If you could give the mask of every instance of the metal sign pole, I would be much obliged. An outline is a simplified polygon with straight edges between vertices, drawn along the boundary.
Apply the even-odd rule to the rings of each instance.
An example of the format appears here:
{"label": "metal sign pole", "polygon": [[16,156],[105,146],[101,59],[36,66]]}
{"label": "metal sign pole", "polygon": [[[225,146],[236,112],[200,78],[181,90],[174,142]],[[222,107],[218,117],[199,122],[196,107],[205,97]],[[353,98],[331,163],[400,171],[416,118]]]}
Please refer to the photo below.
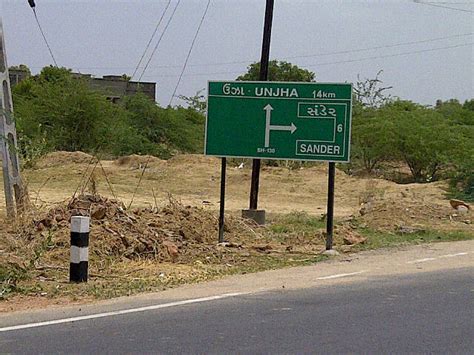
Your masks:
{"label": "metal sign pole", "polygon": [[335,163],[330,161],[329,165],[328,180],[328,190],[327,213],[327,218],[326,241],[326,250],[331,250],[333,246],[333,230],[334,222],[333,224],[334,218],[334,201],[335,179]]}
{"label": "metal sign pole", "polygon": [[225,203],[225,198],[226,176],[226,157],[222,158],[221,173],[221,177],[220,198],[220,205],[219,226],[219,235],[218,239],[219,243],[223,243],[224,241],[224,225]]}
{"label": "metal sign pole", "polygon": [[[13,107],[8,69],[5,46],[3,27],[1,17],[0,20],[0,141],[0,145],[4,186],[6,201],[7,216],[14,219],[17,209],[21,209],[25,196],[23,186],[21,181],[15,124],[13,117]],[[14,204],[16,199],[16,209]]]}

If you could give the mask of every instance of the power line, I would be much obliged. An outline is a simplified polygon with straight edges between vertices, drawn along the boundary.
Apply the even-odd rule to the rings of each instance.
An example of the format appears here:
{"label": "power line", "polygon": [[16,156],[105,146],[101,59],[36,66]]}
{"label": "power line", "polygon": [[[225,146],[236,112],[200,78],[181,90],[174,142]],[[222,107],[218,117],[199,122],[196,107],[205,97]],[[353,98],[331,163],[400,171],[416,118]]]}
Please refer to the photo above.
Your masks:
{"label": "power line", "polygon": [[429,6],[436,7],[453,10],[456,11],[472,13],[474,13],[474,11],[452,7],[441,5],[437,4],[433,2],[423,2],[419,0],[413,0],[413,2],[419,4]]}
{"label": "power line", "polygon": [[140,66],[154,38],[163,19],[171,3],[171,0],[168,0],[168,2],[156,26],[152,35],[149,40],[137,65],[131,77],[132,78],[134,77]]}
{"label": "power line", "polygon": [[[421,53],[437,51],[438,50],[450,49],[463,47],[470,46],[474,45],[474,42],[470,43],[466,43],[457,45],[441,47],[421,50],[405,52],[387,55],[374,56],[348,60],[327,62],[319,63],[305,66],[309,68],[329,65],[349,63],[377,59],[381,59],[385,58],[402,56]],[[242,72],[234,71],[202,73],[187,74],[183,76],[205,76],[216,75],[235,74],[239,74]],[[153,75],[148,77],[174,77],[178,75],[168,74],[170,75]]]}
{"label": "power line", "polygon": [[210,6],[211,0],[208,0],[207,5],[204,12],[202,16],[199,24],[192,42],[189,50],[184,64],[177,83],[173,93],[170,99],[169,106],[170,106],[176,93],[184,73],[189,59],[193,49],[195,43],[207,13]]}
{"label": "power line", "polygon": [[36,10],[35,9],[34,2],[30,1],[32,2],[29,1],[31,7],[34,14],[35,19],[41,34],[48,49],[54,63],[57,68],[58,66],[58,65],[54,56],[51,48],[47,40],[44,32],[37,16]]}
{"label": "power line", "polygon": [[158,47],[172,20],[181,1],[182,0],[178,0],[168,21],[164,28],[162,33],[152,52],[150,57],[145,66],[138,80],[138,82],[140,82],[150,63]]}
{"label": "power line", "polygon": [[457,35],[441,37],[423,40],[414,41],[398,43],[394,44],[363,48],[357,49],[332,52],[310,55],[303,55],[297,56],[287,57],[287,59],[302,58],[306,58],[320,56],[325,56],[339,54],[344,54],[353,53],[372,50],[387,48],[391,48],[403,46],[408,45],[426,43],[442,40],[455,38],[468,36],[472,36],[474,33],[466,33]]}
{"label": "power line", "polygon": [[[290,59],[318,57],[342,54],[347,54],[367,51],[386,48],[391,48],[416,44],[433,42],[443,40],[470,36],[474,35],[474,32],[454,35],[434,38],[416,41],[403,42],[387,45],[352,49],[348,50],[327,52],[317,54],[297,55],[299,56],[282,57],[283,60]],[[208,63],[188,64],[189,67],[216,66],[238,64],[247,64],[254,59],[250,59],[245,61],[218,62],[212,63]],[[126,66],[106,67],[98,66],[96,67],[81,67],[81,69],[90,70],[113,69],[131,69],[134,67]],[[175,65],[158,65],[153,68],[181,68],[181,66]],[[40,67],[30,67],[33,68],[42,68]]]}

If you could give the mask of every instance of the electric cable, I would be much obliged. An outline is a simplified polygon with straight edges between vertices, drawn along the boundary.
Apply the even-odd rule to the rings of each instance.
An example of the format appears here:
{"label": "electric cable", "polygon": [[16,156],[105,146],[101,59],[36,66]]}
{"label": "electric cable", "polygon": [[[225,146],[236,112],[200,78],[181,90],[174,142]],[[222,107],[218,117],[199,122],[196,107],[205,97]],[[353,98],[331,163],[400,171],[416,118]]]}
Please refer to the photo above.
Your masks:
{"label": "electric cable", "polygon": [[[326,62],[316,64],[306,65],[307,68],[312,68],[320,66],[358,62],[367,60],[380,59],[392,57],[402,56],[421,53],[437,51],[438,50],[450,49],[463,47],[470,46],[474,45],[474,42],[442,47],[421,50],[405,52],[397,53],[388,55],[384,55],[368,57],[359,58],[355,59],[338,61]],[[241,71],[224,71],[220,72],[202,73],[187,74],[183,76],[207,76],[214,75],[237,74],[241,74]],[[169,74],[167,75],[154,75],[149,77],[174,77],[178,74]]]}
{"label": "electric cable", "polygon": [[452,7],[436,4],[432,2],[424,2],[417,0],[413,0],[413,2],[417,4],[429,6],[436,7],[453,10],[456,11],[472,13],[474,13],[474,11]]}
{"label": "electric cable", "polygon": [[42,36],[50,54],[53,61],[56,67],[58,67],[57,61],[56,60],[54,56],[51,48],[48,42],[44,32],[37,16],[34,0],[28,0],[29,3],[32,10],[34,14],[35,19]]}
{"label": "electric cable", "polygon": [[178,0],[169,19],[165,26],[165,27],[152,52],[138,80],[139,84],[140,83],[142,78],[148,67],[162,40],[164,35],[166,32],[173,19],[181,0]]}
{"label": "electric cable", "polygon": [[[454,35],[434,38],[416,41],[404,42],[386,45],[339,51],[326,52],[317,54],[312,54],[284,57],[281,58],[282,60],[304,58],[327,56],[339,54],[347,54],[367,51],[386,48],[390,48],[416,44],[433,42],[441,40],[463,37],[474,35],[474,32]],[[247,64],[253,60],[247,60],[245,61],[219,62],[212,63],[188,64],[188,67],[193,67],[216,66],[238,64]],[[92,70],[115,69],[131,69],[134,67],[106,67],[99,66],[95,67],[82,67],[79,69]],[[158,65],[153,68],[181,68],[181,66],[175,65]],[[35,66],[30,68],[36,68]]]}
{"label": "electric cable", "polygon": [[147,44],[139,61],[131,77],[133,80],[133,78],[137,72],[152,42],[158,30],[159,26],[160,26],[165,15],[171,3],[171,0],[168,0],[168,1],[158,22],[151,37]]}
{"label": "electric cable", "polygon": [[196,41],[203,23],[208,12],[210,6],[211,0],[208,0],[207,5],[204,12],[202,16],[199,24],[192,42],[189,50],[181,72],[177,82],[176,86],[170,99],[169,106],[170,106],[175,96],[180,83],[184,73],[191,54]]}

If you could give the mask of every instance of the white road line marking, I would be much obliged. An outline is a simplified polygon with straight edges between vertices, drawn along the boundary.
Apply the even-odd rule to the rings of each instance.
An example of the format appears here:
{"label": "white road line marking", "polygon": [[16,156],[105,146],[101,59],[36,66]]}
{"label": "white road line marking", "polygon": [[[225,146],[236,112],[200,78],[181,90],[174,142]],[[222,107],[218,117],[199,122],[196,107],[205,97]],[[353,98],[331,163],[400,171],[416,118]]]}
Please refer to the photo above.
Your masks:
{"label": "white road line marking", "polygon": [[9,331],[53,325],[100,318],[148,311],[173,307],[190,304],[206,302],[216,300],[243,295],[248,293],[229,293],[225,294],[201,298],[185,300],[162,304],[142,307],[122,310],[108,312],[68,318],[54,320],[48,321],[11,326],[0,328],[0,332],[5,332]]}
{"label": "white road line marking", "polygon": [[468,253],[466,252],[462,252],[460,253],[452,254],[442,255],[438,257],[440,258],[446,258],[459,256],[468,255]]}
{"label": "white road line marking", "polygon": [[317,280],[323,280],[339,278],[361,274],[366,272],[366,270],[361,271],[352,273],[348,273],[338,274],[322,277],[317,278]]}
{"label": "white road line marking", "polygon": [[411,261],[408,261],[407,264],[421,263],[424,262],[436,260],[436,258],[425,258],[423,259],[419,259]]}

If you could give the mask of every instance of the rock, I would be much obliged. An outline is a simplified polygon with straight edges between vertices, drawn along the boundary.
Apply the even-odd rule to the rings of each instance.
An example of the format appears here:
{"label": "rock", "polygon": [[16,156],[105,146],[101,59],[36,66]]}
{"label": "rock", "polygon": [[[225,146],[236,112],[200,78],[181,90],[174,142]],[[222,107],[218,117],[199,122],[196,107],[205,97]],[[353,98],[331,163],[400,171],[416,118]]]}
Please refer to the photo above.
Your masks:
{"label": "rock", "polygon": [[343,236],[343,238],[344,244],[349,245],[353,245],[362,244],[366,242],[367,240],[367,238],[354,233],[349,233]]}
{"label": "rock", "polygon": [[221,243],[218,243],[218,246],[222,247],[235,248],[241,248],[242,246],[243,245],[239,243],[227,242],[229,241],[225,241]]}
{"label": "rock", "polygon": [[338,256],[339,254],[340,253],[333,249],[329,249],[331,250],[326,250],[320,254],[323,254],[321,255],[334,256]]}
{"label": "rock", "polygon": [[168,254],[169,254],[173,261],[175,261],[179,254],[178,248],[176,244],[170,241],[166,240],[164,241],[163,242],[163,246],[165,246],[167,250]]}
{"label": "rock", "polygon": [[456,208],[457,212],[461,215],[467,214],[469,210],[469,208],[463,205],[458,205]]}
{"label": "rock", "polygon": [[98,205],[93,208],[91,215],[92,219],[99,220],[105,218],[107,210],[105,206],[103,205]]}
{"label": "rock", "polygon": [[458,209],[458,207],[463,206],[469,210],[470,208],[470,206],[465,202],[461,200],[453,199],[452,198],[449,202],[453,209],[459,210]]}

